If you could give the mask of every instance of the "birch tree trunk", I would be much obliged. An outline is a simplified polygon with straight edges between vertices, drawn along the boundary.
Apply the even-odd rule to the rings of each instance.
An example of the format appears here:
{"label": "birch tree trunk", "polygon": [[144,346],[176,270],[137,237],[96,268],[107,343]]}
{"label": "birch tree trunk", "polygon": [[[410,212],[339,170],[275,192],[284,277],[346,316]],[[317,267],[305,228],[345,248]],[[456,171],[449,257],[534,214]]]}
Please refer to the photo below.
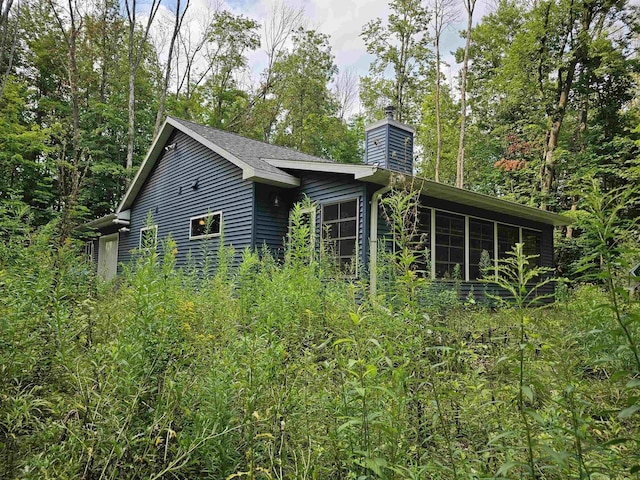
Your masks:
{"label": "birch tree trunk", "polygon": [[456,162],[456,187],[460,188],[464,187],[465,142],[467,111],[466,101],[467,80],[469,57],[469,53],[471,42],[471,31],[476,0],[464,0],[464,5],[467,12],[467,26],[463,62],[461,74],[460,97],[461,112],[460,119],[460,130],[458,152]]}
{"label": "birch tree trunk", "polygon": [[135,81],[137,72],[142,60],[150,29],[161,3],[161,0],[153,0],[150,6],[146,24],[139,42],[135,41],[137,5],[137,0],[125,0],[125,8],[128,20],[128,29],[129,33],[128,38],[128,64],[129,68],[128,89],[128,113],[127,148],[126,164],[127,176],[130,182],[133,161],[135,138]]}
{"label": "birch tree trunk", "polygon": [[166,100],[171,76],[171,68],[176,41],[182,25],[185,16],[190,4],[190,0],[186,0],[184,8],[182,12],[180,12],[181,6],[181,0],[176,0],[176,6],[174,26],[169,46],[168,55],[163,83],[161,88],[158,109],[155,122],[153,135],[154,139],[159,130],[163,120]]}

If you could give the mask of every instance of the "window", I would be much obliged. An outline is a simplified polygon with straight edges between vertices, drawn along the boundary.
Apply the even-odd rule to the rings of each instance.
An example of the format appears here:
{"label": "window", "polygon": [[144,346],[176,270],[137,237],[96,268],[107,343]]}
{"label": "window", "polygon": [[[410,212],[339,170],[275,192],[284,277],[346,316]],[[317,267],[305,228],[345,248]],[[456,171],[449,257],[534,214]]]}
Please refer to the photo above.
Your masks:
{"label": "window", "polygon": [[522,231],[523,251],[524,255],[537,255],[537,258],[530,260],[530,266],[537,265],[541,265],[541,253],[540,249],[541,245],[541,232],[531,230],[523,228]]}
{"label": "window", "polygon": [[89,261],[93,261],[94,257],[94,241],[92,240],[90,241],[85,242],[84,247],[84,252],[85,258]]}
{"label": "window", "polygon": [[502,259],[507,257],[507,252],[512,251],[513,247],[520,241],[519,236],[519,227],[516,227],[502,224],[498,224],[498,258]]}
{"label": "window", "polygon": [[190,220],[190,240],[219,236],[221,232],[222,218],[222,212],[216,212],[193,217]]}
{"label": "window", "polygon": [[481,267],[480,263],[483,250],[489,254],[489,257],[492,261],[494,257],[494,223],[473,218],[469,218],[469,279],[474,280],[481,277]]}
{"label": "window", "polygon": [[340,269],[346,272],[355,272],[357,264],[358,215],[358,199],[354,199],[338,203],[326,204],[322,205],[322,234],[327,248],[336,259]]}
{"label": "window", "polygon": [[158,229],[157,225],[150,226],[144,227],[140,229],[140,241],[139,248],[152,248],[156,246],[157,242],[157,229]]}
{"label": "window", "polygon": [[437,278],[454,278],[455,266],[459,264],[459,269],[460,278],[464,281],[465,263],[465,217],[441,212],[436,212],[435,249],[435,269]]}

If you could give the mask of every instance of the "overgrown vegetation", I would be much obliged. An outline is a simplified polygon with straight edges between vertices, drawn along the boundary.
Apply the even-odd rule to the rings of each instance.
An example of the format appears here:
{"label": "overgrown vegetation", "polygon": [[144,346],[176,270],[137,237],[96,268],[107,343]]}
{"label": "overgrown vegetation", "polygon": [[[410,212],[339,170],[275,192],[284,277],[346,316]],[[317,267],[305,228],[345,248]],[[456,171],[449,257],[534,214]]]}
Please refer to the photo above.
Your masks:
{"label": "overgrown vegetation", "polygon": [[[552,308],[529,308],[526,303],[532,280],[544,278],[517,246],[511,259],[499,266],[499,280],[519,301],[498,309],[459,303],[455,294],[435,294],[437,286],[414,273],[410,238],[389,257],[387,284],[371,299],[365,286],[339,279],[308,248],[312,234],[300,208],[295,209],[286,259],[281,263],[266,252],[244,252],[237,268],[227,261],[209,274],[180,272],[174,268],[175,245],[169,237],[157,248],[146,248],[114,284],[101,284],[70,242],[58,246],[54,227],[31,231],[24,217],[3,221],[0,250],[0,478],[246,478],[250,479],[481,478],[631,478],[640,471],[638,405],[639,371],[635,356],[638,334],[638,307],[616,262],[622,230],[611,204],[591,202],[603,195],[595,190],[586,205],[594,238],[601,238],[595,283],[570,286]],[[617,227],[604,233],[600,218]],[[218,256],[230,260],[231,251]]]}

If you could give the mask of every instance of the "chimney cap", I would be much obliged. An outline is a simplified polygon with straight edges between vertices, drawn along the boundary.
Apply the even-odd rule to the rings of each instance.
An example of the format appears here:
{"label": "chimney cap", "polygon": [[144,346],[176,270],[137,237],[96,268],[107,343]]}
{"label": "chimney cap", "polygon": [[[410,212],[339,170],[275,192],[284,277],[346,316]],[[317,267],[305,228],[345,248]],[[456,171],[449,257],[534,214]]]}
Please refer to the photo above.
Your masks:
{"label": "chimney cap", "polygon": [[393,120],[395,116],[396,109],[395,106],[391,105],[389,105],[384,108],[384,113],[386,117],[387,118]]}

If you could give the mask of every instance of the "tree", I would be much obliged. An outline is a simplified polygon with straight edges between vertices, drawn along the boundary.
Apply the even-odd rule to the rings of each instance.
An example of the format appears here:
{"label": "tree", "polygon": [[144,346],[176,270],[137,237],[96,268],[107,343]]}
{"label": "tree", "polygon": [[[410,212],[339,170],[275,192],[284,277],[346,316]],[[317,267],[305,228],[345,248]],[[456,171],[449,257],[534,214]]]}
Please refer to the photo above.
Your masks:
{"label": "tree", "polygon": [[137,20],[138,10],[137,0],[124,0],[124,4],[128,23],[128,65],[129,69],[128,82],[128,104],[127,115],[128,121],[126,169],[130,176],[133,166],[135,135],[135,119],[136,75],[143,59],[146,48],[151,26],[161,4],[161,0],[152,0],[147,13],[147,20],[142,29],[141,35],[137,36],[136,33],[139,27]]}
{"label": "tree", "polygon": [[18,41],[18,37],[20,13],[20,0],[12,10],[14,0],[0,0],[0,100],[2,99],[7,79],[12,69],[15,54]]}
{"label": "tree", "polygon": [[171,71],[173,57],[177,38],[190,4],[190,0],[186,0],[183,7],[180,0],[176,0],[174,16],[173,30],[171,35],[168,49],[163,82],[160,88],[158,109],[155,123],[153,136],[155,137],[159,130],[163,120],[165,112],[165,104],[171,78]]}
{"label": "tree", "polygon": [[250,51],[257,49],[260,45],[260,38],[258,33],[259,25],[256,21],[240,15],[234,15],[227,11],[222,11],[215,14],[213,23],[207,38],[210,54],[208,58],[210,69],[210,74],[202,88],[202,92],[206,107],[204,111],[204,120],[208,125],[229,130],[234,130],[244,110],[247,100],[247,95],[238,85],[237,76],[246,70],[248,61],[246,55]]}
{"label": "tree", "polygon": [[435,86],[435,97],[436,137],[436,149],[435,158],[434,181],[440,182],[440,169],[442,153],[442,138],[443,134],[442,130],[441,107],[441,52],[440,43],[443,30],[449,25],[457,19],[457,12],[455,9],[455,0],[432,0],[433,18],[432,16],[434,39],[436,75]]}
{"label": "tree", "polygon": [[[631,90],[630,76],[636,68],[629,39],[636,21],[629,11],[626,1],[604,2],[557,0],[536,3],[529,7],[520,3],[502,0],[493,14],[485,17],[473,30],[473,39],[469,54],[471,61],[468,74],[469,97],[476,126],[485,135],[479,141],[499,147],[492,163],[506,157],[500,143],[515,135],[519,142],[540,146],[538,156],[527,161],[526,169],[532,174],[520,177],[534,183],[534,188],[528,187],[528,198],[535,198],[541,207],[557,209],[571,203],[570,178],[575,172],[596,167],[608,158],[619,157],[628,158],[631,153],[628,146],[621,149],[617,132],[625,129],[625,116],[619,114],[629,102]],[[615,146],[593,136],[596,131],[608,131],[607,138],[619,143]],[[609,119],[602,122],[593,122],[595,118]],[[589,132],[589,122],[596,128]],[[503,171],[505,178],[514,176]],[[613,85],[619,90],[614,94]]]}
{"label": "tree", "polygon": [[63,13],[61,8],[51,0],[48,0],[50,9],[54,16],[63,38],[67,51],[67,78],[72,109],[71,120],[71,140],[70,144],[63,143],[58,164],[58,180],[60,187],[62,209],[61,228],[60,238],[63,242],[70,234],[72,227],[72,217],[80,192],[81,183],[88,168],[87,160],[81,149],[80,108],[80,95],[78,59],[78,39],[82,32],[84,22],[76,0],[67,0],[67,10]]}
{"label": "tree", "polygon": [[[454,165],[456,137],[459,130],[458,106],[452,97],[450,90],[445,84],[440,87],[440,102],[436,101],[436,90],[435,86],[423,100],[422,122],[417,130],[417,141],[422,147],[421,160],[417,165],[418,173],[425,178],[435,178],[436,172],[440,173],[437,181],[453,184],[455,180],[455,169]],[[440,112],[439,116],[435,114],[437,107]]]}
{"label": "tree", "polygon": [[337,116],[339,104],[328,87],[337,72],[327,35],[300,27],[293,35],[293,48],[276,61],[273,68],[273,95],[276,104],[280,105],[280,116],[274,126],[273,143],[295,148],[309,154],[318,155],[344,162],[357,162],[361,158],[359,140],[354,133],[362,134],[356,121],[351,127]]}
{"label": "tree", "polygon": [[467,14],[467,28],[465,32],[465,44],[462,65],[460,87],[460,130],[458,150],[456,161],[456,187],[460,188],[464,188],[464,172],[465,150],[465,140],[467,113],[466,95],[467,87],[467,76],[469,60],[469,52],[471,44],[471,36],[473,20],[473,16],[476,0],[462,0]]}
{"label": "tree", "polygon": [[[385,26],[380,18],[365,24],[361,34],[368,53],[375,57],[369,68],[369,75],[361,80],[361,99],[369,118],[380,118],[384,107],[392,103],[396,108],[396,116],[398,121],[419,125],[421,100],[425,91],[425,80],[432,61],[432,56],[429,46],[428,24],[429,18],[427,11],[419,0],[392,0],[390,3],[391,13]],[[387,78],[386,73],[390,67],[393,71],[393,79]]]}

